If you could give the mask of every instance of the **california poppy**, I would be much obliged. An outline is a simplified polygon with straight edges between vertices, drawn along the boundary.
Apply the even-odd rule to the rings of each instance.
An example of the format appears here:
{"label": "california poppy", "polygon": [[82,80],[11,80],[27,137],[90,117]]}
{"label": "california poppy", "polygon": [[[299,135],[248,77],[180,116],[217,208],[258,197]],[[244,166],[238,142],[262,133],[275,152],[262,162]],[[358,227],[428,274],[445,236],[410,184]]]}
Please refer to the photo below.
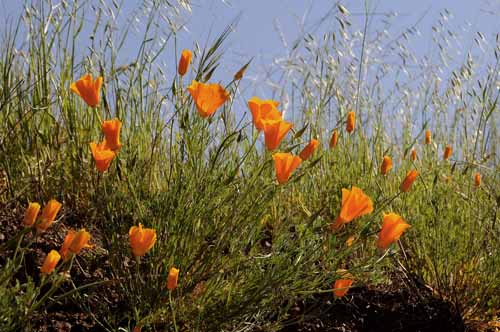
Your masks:
{"label": "california poppy", "polygon": [[349,289],[352,285],[354,280],[350,279],[339,279],[337,280],[336,280],[333,286],[333,291],[335,296],[338,297],[342,297],[346,295]]}
{"label": "california poppy", "polygon": [[312,139],[306,147],[300,152],[299,156],[302,160],[306,160],[310,158],[319,145],[319,141],[315,139]]}
{"label": "california poppy", "polygon": [[77,254],[79,254],[82,249],[90,247],[89,242],[89,241],[91,237],[90,233],[85,230],[86,229],[82,229],[77,232],[74,235],[73,239],[70,244],[68,250],[69,248],[69,251],[76,255]]}
{"label": "california poppy", "polygon": [[87,74],[75,82],[70,85],[70,90],[81,97],[90,107],[95,107],[99,104],[100,94],[101,86],[102,88],[103,78],[98,76],[94,81],[91,74]]}
{"label": "california poppy", "polygon": [[287,182],[292,172],[301,164],[302,160],[300,157],[292,155],[291,153],[276,153],[272,156],[274,160],[276,176],[279,184],[282,184]]}
{"label": "california poppy", "polygon": [[338,131],[336,130],[334,130],[331,137],[329,145],[330,148],[332,149],[336,147],[338,142]]}
{"label": "california poppy", "polygon": [[178,282],[179,269],[172,267],[169,271],[169,273],[167,279],[167,289],[171,291],[177,288]]}
{"label": "california poppy", "polygon": [[95,142],[90,143],[91,152],[96,165],[97,170],[102,173],[106,171],[109,167],[111,163],[115,156],[115,152],[107,147],[107,142],[105,141],[97,145]]}
{"label": "california poppy", "polygon": [[262,100],[254,95],[248,102],[248,106],[252,114],[253,121],[254,125],[259,131],[264,129],[263,121],[267,121],[272,120],[277,121],[282,119],[282,113],[278,111],[277,107],[279,104],[279,102],[272,100]]}
{"label": "california poppy", "polygon": [[355,239],[355,236],[349,236],[347,240],[346,239],[346,244],[348,247],[352,246],[353,243]]}
{"label": "california poppy", "polygon": [[410,170],[412,171],[409,171],[400,186],[400,190],[403,192],[408,192],[412,185],[415,181],[419,174],[418,171],[414,170]]}
{"label": "california poppy", "polygon": [[346,130],[349,134],[350,133],[354,130],[355,126],[355,112],[352,111],[347,114],[347,121]]}
{"label": "california poppy", "polygon": [[132,226],[129,231],[130,243],[134,256],[138,257],[139,256],[143,256],[152,248],[155,243],[157,238],[155,229],[143,228],[142,223],[137,226]]}
{"label": "california poppy", "polygon": [[263,121],[264,127],[265,145],[269,151],[275,150],[280,144],[283,139],[288,132],[294,125],[290,123],[282,120],[275,121]]}
{"label": "california poppy", "polygon": [[55,219],[57,214],[59,211],[62,205],[61,203],[54,199],[51,199],[44,207],[43,209],[38,223],[36,223],[36,227],[38,231],[45,231],[51,226]]}
{"label": "california poppy", "polygon": [[76,232],[72,230],[69,230],[65,237],[64,241],[59,252],[63,259],[65,260],[70,257],[68,255],[69,251],[69,248],[75,236]]}
{"label": "california poppy", "polygon": [[190,50],[186,49],[184,49],[181,54],[181,55],[178,66],[178,71],[179,75],[184,76],[186,73],[192,60],[192,53]]}
{"label": "california poppy", "polygon": [[481,175],[480,173],[476,173],[474,177],[475,186],[478,187],[481,185]]}
{"label": "california poppy", "polygon": [[53,272],[61,257],[59,253],[55,250],[51,250],[47,255],[45,259],[43,264],[40,269],[40,272],[44,274],[49,274]]}
{"label": "california poppy", "polygon": [[446,160],[449,159],[450,155],[451,157],[452,151],[452,147],[449,145],[448,144],[445,148],[443,157],[445,161]]}
{"label": "california poppy", "polygon": [[39,204],[35,202],[30,202],[27,209],[26,209],[23,222],[25,226],[29,227],[34,225],[32,224],[34,224],[39,213],[40,208],[40,204]]}
{"label": "california poppy", "polygon": [[431,144],[431,132],[428,128],[425,132],[425,144]]}
{"label": "california poppy", "polygon": [[197,81],[193,80],[191,85],[187,88],[191,95],[196,105],[198,113],[204,118],[206,118],[214,114],[217,109],[224,104],[225,101],[228,100],[229,96],[228,92],[224,88],[218,84],[213,83],[209,84],[202,83]]}
{"label": "california poppy", "polygon": [[360,188],[353,186],[351,190],[343,188],[342,191],[342,205],[340,213],[332,227],[333,230],[336,230],[342,226],[342,225],[350,222],[354,219],[367,214],[373,212],[373,203],[369,196],[366,195]]}
{"label": "california poppy", "polygon": [[411,226],[404,221],[402,217],[394,213],[390,213],[388,214],[384,214],[382,227],[379,235],[377,244],[378,248],[385,249],[391,245],[394,242],[398,240],[405,230]]}
{"label": "california poppy", "polygon": [[411,157],[412,161],[415,161],[417,158],[416,150],[414,149],[412,149],[411,153]]}
{"label": "california poppy", "polygon": [[121,145],[120,140],[120,132],[122,124],[119,119],[115,118],[115,119],[103,121],[101,125],[103,132],[105,136],[106,147],[113,151],[120,149]]}
{"label": "california poppy", "polygon": [[384,156],[381,166],[381,173],[382,175],[386,175],[392,168],[393,167],[392,160],[389,156]]}

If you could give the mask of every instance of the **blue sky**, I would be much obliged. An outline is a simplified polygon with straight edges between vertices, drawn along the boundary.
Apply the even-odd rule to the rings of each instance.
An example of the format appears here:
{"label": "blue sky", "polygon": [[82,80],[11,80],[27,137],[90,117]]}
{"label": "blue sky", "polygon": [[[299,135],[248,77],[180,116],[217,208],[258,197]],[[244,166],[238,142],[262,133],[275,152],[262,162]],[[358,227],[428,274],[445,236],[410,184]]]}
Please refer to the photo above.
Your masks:
{"label": "blue sky", "polygon": [[[192,14],[187,25],[189,31],[180,36],[182,46],[191,48],[194,40],[203,41],[207,39],[210,30],[213,36],[220,32],[231,20],[241,14],[240,21],[227,46],[228,50],[236,56],[252,56],[261,55],[265,58],[280,54],[282,42],[275,26],[280,27],[286,40],[289,42],[299,35],[298,22],[307,22],[310,26],[315,22],[329,9],[338,2],[330,0],[192,0]],[[484,32],[491,37],[495,32],[500,32],[500,0],[368,0],[370,7],[374,9],[376,13],[388,13],[393,11],[399,13],[396,21],[402,28],[412,24],[423,14],[427,13],[424,19],[418,26],[422,33],[421,43],[417,47],[425,49],[426,45],[425,40],[429,36],[431,25],[437,21],[440,12],[446,8],[453,14],[453,22],[457,27],[470,24],[470,29]],[[348,0],[340,2],[351,11],[351,19],[354,24],[362,25],[365,1],[361,0]],[[22,1],[14,0],[0,0],[0,18],[4,22],[6,17],[16,17],[20,11]],[[124,4],[127,9],[134,8],[139,1],[125,0]],[[379,16],[375,16],[373,28],[376,24]]]}
{"label": "blue sky", "polygon": [[[224,46],[224,58],[215,78],[226,81],[227,75],[231,74],[252,57],[254,61],[249,71],[270,64],[275,57],[285,56],[287,50],[283,46],[283,38],[289,47],[291,42],[302,35],[299,27],[304,23],[308,30],[315,27],[317,23],[337,2],[332,0],[192,0],[192,15],[185,15],[187,31],[180,31],[178,38],[180,48],[193,49],[196,40],[203,46],[208,39],[214,39],[234,19],[240,14],[239,23]],[[432,53],[430,40],[432,27],[446,8],[451,14],[447,21],[448,27],[467,41],[462,51],[466,52],[474,47],[472,39],[478,31],[483,32],[487,40],[494,41],[496,33],[500,32],[500,0],[368,0],[370,10],[373,14],[369,29],[369,33],[381,28],[387,13],[396,12],[397,16],[392,18],[391,33],[398,34],[424,17],[417,25],[421,35],[412,37],[410,44],[413,52],[419,56]],[[365,0],[346,0],[341,2],[350,12],[349,19],[353,25],[353,29],[363,29]],[[22,10],[22,0],[0,0],[0,21],[5,28],[6,18],[16,18]],[[120,55],[125,63],[136,55],[138,46],[132,44]],[[129,13],[143,1],[121,0],[125,13]],[[332,21],[324,23],[323,28],[333,30],[338,30],[338,24]],[[86,12],[86,19],[92,28],[92,13]],[[175,67],[173,59],[164,58],[169,66]],[[142,34],[136,31],[136,40],[142,40]],[[3,33],[4,28],[0,28],[0,37]],[[60,3],[54,0],[53,4]]]}
{"label": "blue sky", "polygon": [[[188,25],[191,37],[198,40],[204,40],[207,35],[207,27],[212,27],[216,33],[234,17],[241,13],[242,15],[236,30],[230,41],[229,48],[235,55],[275,55],[280,53],[281,43],[276,27],[277,22],[288,42],[294,39],[299,33],[297,22],[304,21],[312,25],[337,1],[322,0],[230,0],[228,5],[219,0],[195,0],[193,7],[193,15]],[[491,38],[495,33],[500,32],[500,0],[421,0],[417,1],[409,0],[369,0],[370,7],[377,13],[397,12],[398,16],[395,21],[402,29],[414,23],[426,12],[425,18],[420,22],[418,27],[422,34],[415,46],[424,50],[428,45],[425,40],[430,36],[431,27],[439,18],[440,13],[446,8],[453,14],[452,23],[457,29],[470,25],[470,31],[481,31]],[[362,26],[364,7],[364,1],[360,0],[342,1],[342,3],[351,13],[351,19],[353,23]],[[381,15],[375,16],[371,27],[376,28],[378,18],[383,19]],[[394,32],[399,29],[394,26]]]}

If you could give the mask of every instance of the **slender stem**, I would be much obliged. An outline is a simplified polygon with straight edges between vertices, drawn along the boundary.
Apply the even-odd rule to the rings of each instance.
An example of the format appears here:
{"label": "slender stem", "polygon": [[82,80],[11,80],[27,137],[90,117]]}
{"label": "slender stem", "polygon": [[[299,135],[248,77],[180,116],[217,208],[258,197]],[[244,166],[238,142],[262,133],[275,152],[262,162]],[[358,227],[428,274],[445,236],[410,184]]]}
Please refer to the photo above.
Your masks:
{"label": "slender stem", "polygon": [[169,300],[172,312],[172,316],[174,327],[175,332],[178,332],[178,328],[176,323],[175,312],[174,306],[173,303],[171,293],[173,292],[169,290]]}

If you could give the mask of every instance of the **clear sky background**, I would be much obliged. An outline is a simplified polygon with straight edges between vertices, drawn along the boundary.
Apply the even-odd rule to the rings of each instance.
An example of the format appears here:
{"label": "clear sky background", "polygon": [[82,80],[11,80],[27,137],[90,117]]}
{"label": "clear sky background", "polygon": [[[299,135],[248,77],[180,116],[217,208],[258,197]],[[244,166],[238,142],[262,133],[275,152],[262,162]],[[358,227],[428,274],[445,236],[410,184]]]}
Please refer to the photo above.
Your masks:
{"label": "clear sky background", "polygon": [[[306,27],[312,27],[338,1],[326,0],[228,0],[226,5],[220,0],[195,0],[193,4],[193,15],[188,25],[192,38],[199,40],[205,40],[211,27],[215,33],[221,31],[223,27],[241,12],[241,17],[238,25],[230,40],[228,49],[236,56],[253,56],[261,55],[264,59],[283,54],[282,42],[276,28],[278,25],[288,44],[301,33],[297,27],[302,23],[306,22]],[[415,42],[415,48],[427,53],[430,45],[429,41],[432,25],[436,23],[445,7],[452,13],[450,24],[460,32],[465,28],[464,34],[468,33],[473,34],[477,31],[483,32],[490,40],[494,40],[494,35],[500,31],[500,0],[369,0],[370,7],[375,10],[375,14],[383,14],[394,12],[398,15],[394,21],[399,26],[394,26],[392,31],[396,33],[413,24],[425,13],[424,19],[418,25],[421,35]],[[356,25],[362,28],[364,17],[364,0],[348,0],[340,2],[351,12],[351,21]],[[384,15],[375,15],[371,25],[372,30],[377,27],[377,23],[384,19]],[[189,48],[189,38],[185,39]]]}
{"label": "clear sky background", "polygon": [[[260,55],[264,58],[270,58],[284,52],[277,27],[279,27],[286,41],[290,42],[300,34],[299,25],[305,23],[310,28],[338,1],[326,0],[192,0],[192,14],[188,19],[187,27],[189,31],[180,36],[181,46],[191,48],[194,40],[203,41],[207,39],[210,31],[212,37],[218,34],[229,23],[241,13],[239,23],[227,45],[227,50],[236,56],[256,56]],[[500,32],[500,0],[368,0],[370,7],[375,9],[375,14],[397,13],[396,22],[403,28],[413,24],[426,12],[425,18],[417,25],[422,34],[420,40],[416,40],[418,48],[425,50],[430,33],[432,24],[436,22],[441,12],[446,8],[452,13],[453,24],[457,27],[469,26],[470,31],[481,31],[492,38],[495,33]],[[18,16],[21,11],[23,0],[0,0],[0,19],[5,22],[5,18]],[[362,26],[365,0],[346,0],[341,2],[351,13],[352,23]],[[140,1],[126,0],[122,2],[127,11],[135,8]],[[384,15],[375,15],[372,28],[376,27],[378,17],[382,20]],[[60,1],[53,0],[54,5]],[[394,26],[394,31],[399,30]]]}
{"label": "clear sky background", "polygon": [[[301,26],[305,27],[307,32],[311,32],[323,16],[339,2],[349,10],[353,30],[362,30],[365,16],[365,0],[360,0],[191,0],[192,13],[185,15],[186,29],[178,34],[179,48],[193,49],[196,40],[203,46],[207,40],[212,40],[220,34],[226,26],[239,16],[239,21],[234,31],[224,46],[224,58],[214,78],[226,80],[228,73],[232,73],[252,57],[254,58],[249,74],[256,68],[260,68],[271,63],[274,58],[286,56],[287,50],[284,43],[288,46],[297,38],[302,36]],[[465,54],[474,47],[473,39],[480,30],[488,41],[494,43],[496,34],[500,32],[500,0],[367,0],[372,14],[368,33],[382,29],[386,14],[395,13],[391,20],[390,34],[399,34],[406,28],[415,24],[420,34],[412,37],[410,44],[412,52],[418,56],[430,54],[435,45],[431,43],[432,26],[436,24],[445,9],[451,14],[447,15],[447,27],[460,36],[465,42],[462,49],[455,46],[456,52]],[[8,18],[17,18],[22,11],[22,0],[0,0],[0,36],[2,35]],[[122,14],[132,13],[142,1],[126,0],[115,0],[124,6]],[[120,54],[124,63],[137,55],[138,45],[133,45]],[[331,15],[330,22],[323,22],[323,29],[337,31],[338,24]],[[143,34],[132,31],[131,39],[142,40]],[[92,28],[92,13],[86,12],[86,18]],[[176,65],[173,59],[164,59],[173,69]],[[58,4],[59,0],[53,0],[52,4]]]}

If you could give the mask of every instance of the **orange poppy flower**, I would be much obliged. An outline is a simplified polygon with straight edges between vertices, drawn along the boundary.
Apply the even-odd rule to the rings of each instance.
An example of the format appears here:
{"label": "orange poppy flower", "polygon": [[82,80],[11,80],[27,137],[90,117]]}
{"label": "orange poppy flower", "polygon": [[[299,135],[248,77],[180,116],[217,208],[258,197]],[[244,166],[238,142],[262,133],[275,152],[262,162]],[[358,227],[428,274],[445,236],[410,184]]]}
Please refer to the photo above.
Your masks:
{"label": "orange poppy flower", "polygon": [[129,231],[130,243],[134,256],[138,257],[139,256],[143,256],[152,248],[155,243],[157,238],[155,229],[143,228],[142,223],[137,226],[132,226]]}
{"label": "orange poppy flower", "polygon": [[171,291],[177,288],[178,282],[179,269],[172,267],[169,271],[169,273],[167,279],[167,289]]}
{"label": "orange poppy flower", "polygon": [[70,90],[81,97],[90,107],[96,107],[99,103],[100,96],[100,92],[102,85],[103,81],[103,77],[97,77],[94,81],[91,74],[86,74],[81,78],[77,81],[71,84]]}
{"label": "orange poppy flower", "polygon": [[30,227],[34,224],[39,213],[40,208],[40,204],[39,204],[35,202],[30,202],[27,209],[26,209],[23,222],[25,226]]}
{"label": "orange poppy flower", "polygon": [[353,186],[350,192],[348,189],[342,188],[342,205],[340,213],[336,220],[335,224],[332,225],[332,229],[335,230],[339,229],[342,225],[350,222],[354,219],[367,214],[373,212],[373,203],[369,196],[366,195],[360,188]]}
{"label": "orange poppy flower", "polygon": [[279,102],[272,100],[262,100],[254,95],[247,103],[250,110],[252,114],[253,120],[254,125],[259,131],[264,129],[264,121],[268,121],[272,120],[274,121],[278,121],[282,119],[282,113],[277,110],[277,106],[279,105]]}
{"label": "orange poppy flower", "polygon": [[448,144],[445,148],[443,157],[445,161],[446,160],[449,159],[450,155],[451,157],[452,151],[452,147],[449,145]]}
{"label": "orange poppy flower", "polygon": [[392,160],[389,156],[384,156],[381,166],[381,173],[382,175],[386,175],[392,168],[393,167]]}
{"label": "orange poppy flower", "polygon": [[292,155],[291,153],[276,153],[272,156],[275,163],[275,170],[277,179],[279,184],[282,184],[287,182],[292,172],[301,164],[302,160],[300,157]]}
{"label": "orange poppy flower", "polygon": [[55,250],[51,250],[47,255],[42,266],[41,265],[40,272],[43,274],[49,274],[53,272],[61,257],[57,251]]}
{"label": "orange poppy flower", "polygon": [[412,161],[415,161],[417,158],[417,154],[415,149],[412,149],[411,153],[411,157]]}
{"label": "orange poppy flower", "polygon": [[425,144],[429,145],[430,143],[431,145],[431,132],[428,128],[425,132]]}
{"label": "orange poppy flower", "polygon": [[39,222],[34,225],[37,229],[37,230],[42,232],[46,230],[51,226],[55,219],[57,214],[59,211],[62,205],[61,203],[54,199],[51,199],[44,207],[42,211],[41,215],[39,219]]}
{"label": "orange poppy flower", "polygon": [[59,251],[60,254],[64,260],[68,260],[66,259],[70,257],[68,255],[69,251],[69,248],[75,236],[76,232],[72,230],[69,230]]}
{"label": "orange poppy flower", "polygon": [[404,221],[402,217],[394,213],[390,213],[388,214],[384,214],[382,227],[378,239],[377,246],[382,249],[386,249],[394,242],[398,240],[405,230],[411,226]]}
{"label": "orange poppy flower", "polygon": [[346,244],[348,247],[352,246],[353,243],[355,239],[355,236],[351,236],[346,240]]}
{"label": "orange poppy flower", "polygon": [[419,174],[418,171],[414,170],[410,170],[412,171],[409,171],[400,186],[400,190],[403,192],[408,192],[412,185],[415,181]]}
{"label": "orange poppy flower", "polygon": [[480,173],[476,173],[474,177],[475,186],[478,187],[481,185],[481,175]]}
{"label": "orange poppy flower", "polygon": [[92,247],[89,245],[89,241],[91,237],[90,233],[85,230],[86,229],[81,229],[81,230],[75,233],[73,239],[70,244],[68,250],[74,254],[79,254],[82,249],[85,248]]}
{"label": "orange poppy flower", "polygon": [[190,50],[186,49],[184,49],[181,54],[180,61],[179,59],[178,71],[179,75],[184,76],[186,73],[192,60],[192,53]]}
{"label": "orange poppy flower", "polygon": [[102,173],[106,171],[109,167],[111,163],[115,156],[115,152],[107,147],[107,142],[105,141],[100,144],[96,144],[95,142],[90,143],[91,152],[96,165],[97,170]]}
{"label": "orange poppy flower", "polygon": [[191,85],[187,88],[191,95],[196,105],[198,113],[204,118],[206,118],[214,114],[217,109],[224,104],[225,101],[228,100],[229,96],[228,92],[224,88],[218,84],[213,83],[211,84],[206,84],[193,80]]}
{"label": "orange poppy flower", "polygon": [[280,144],[283,139],[288,132],[293,126],[293,124],[282,120],[276,121],[264,121],[264,127],[265,145],[269,151],[275,150]]}
{"label": "orange poppy flower", "polygon": [[331,137],[329,145],[330,148],[332,149],[336,147],[338,142],[338,131],[336,130],[334,130]]}
{"label": "orange poppy flower", "polygon": [[303,160],[308,160],[317,148],[319,145],[319,141],[315,139],[312,139],[308,145],[300,152],[299,157]]}
{"label": "orange poppy flower", "polygon": [[347,114],[347,121],[346,130],[349,134],[350,133],[354,130],[355,126],[355,112],[352,111]]}
{"label": "orange poppy flower", "polygon": [[101,125],[103,132],[105,136],[106,147],[113,151],[120,149],[121,145],[120,140],[120,132],[122,124],[119,119],[115,118],[116,119],[103,121]]}
{"label": "orange poppy flower", "polygon": [[333,291],[335,296],[338,297],[342,297],[346,295],[349,289],[352,285],[354,280],[350,279],[339,279],[337,280],[336,280],[333,286]]}

